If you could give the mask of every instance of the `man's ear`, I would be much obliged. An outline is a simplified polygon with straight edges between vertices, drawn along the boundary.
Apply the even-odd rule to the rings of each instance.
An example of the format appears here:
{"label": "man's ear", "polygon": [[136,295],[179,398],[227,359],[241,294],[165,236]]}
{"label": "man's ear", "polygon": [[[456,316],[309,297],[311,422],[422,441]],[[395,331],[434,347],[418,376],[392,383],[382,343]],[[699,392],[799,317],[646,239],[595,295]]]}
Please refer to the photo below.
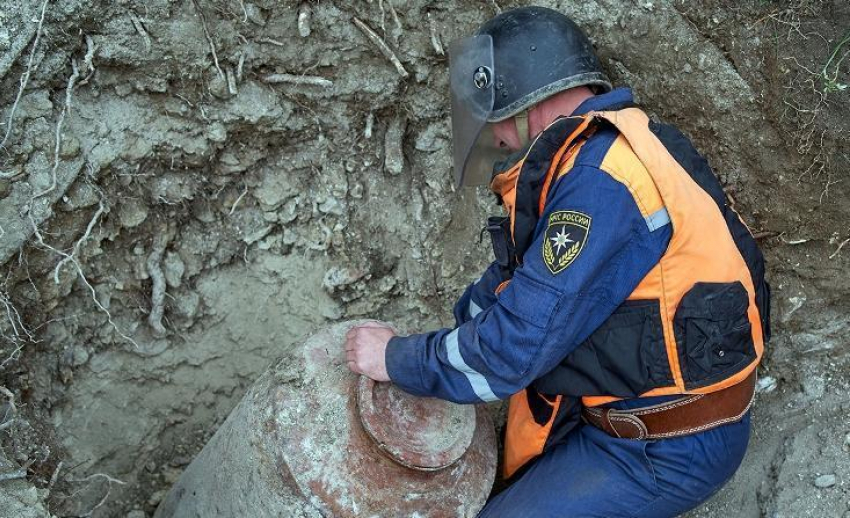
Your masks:
{"label": "man's ear", "polygon": [[493,124],[494,145],[499,146],[500,142],[504,142],[511,151],[514,152],[522,148],[521,139],[517,131],[515,118],[511,117],[511,118],[491,124]]}

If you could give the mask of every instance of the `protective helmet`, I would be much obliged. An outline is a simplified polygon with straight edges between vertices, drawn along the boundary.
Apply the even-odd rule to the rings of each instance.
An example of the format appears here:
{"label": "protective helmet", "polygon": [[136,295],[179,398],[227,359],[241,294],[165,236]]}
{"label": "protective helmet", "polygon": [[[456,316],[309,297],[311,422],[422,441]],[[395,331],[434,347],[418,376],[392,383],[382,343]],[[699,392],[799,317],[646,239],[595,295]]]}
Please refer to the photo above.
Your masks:
{"label": "protective helmet", "polygon": [[532,6],[505,11],[483,25],[474,36],[454,42],[449,48],[452,109],[453,153],[455,176],[458,186],[480,184],[489,180],[493,163],[504,157],[505,151],[494,145],[491,124],[517,115],[550,96],[573,87],[594,85],[604,92],[611,91],[611,85],[604,73],[590,41],[576,24],[560,12],[547,8]]}

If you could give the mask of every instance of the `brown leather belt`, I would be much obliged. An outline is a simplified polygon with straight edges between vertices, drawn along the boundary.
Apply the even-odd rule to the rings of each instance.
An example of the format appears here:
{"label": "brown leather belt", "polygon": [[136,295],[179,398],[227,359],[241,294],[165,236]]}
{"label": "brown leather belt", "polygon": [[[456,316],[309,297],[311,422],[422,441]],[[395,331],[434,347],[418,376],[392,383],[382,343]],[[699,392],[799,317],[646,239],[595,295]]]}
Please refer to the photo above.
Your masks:
{"label": "brown leather belt", "polygon": [[708,394],[687,395],[679,399],[652,406],[625,410],[593,407],[583,409],[582,414],[585,421],[614,437],[644,440],[677,437],[702,432],[722,425],[740,420],[750,408],[754,398],[756,375],[754,371],[750,376],[740,383],[722,390]]}

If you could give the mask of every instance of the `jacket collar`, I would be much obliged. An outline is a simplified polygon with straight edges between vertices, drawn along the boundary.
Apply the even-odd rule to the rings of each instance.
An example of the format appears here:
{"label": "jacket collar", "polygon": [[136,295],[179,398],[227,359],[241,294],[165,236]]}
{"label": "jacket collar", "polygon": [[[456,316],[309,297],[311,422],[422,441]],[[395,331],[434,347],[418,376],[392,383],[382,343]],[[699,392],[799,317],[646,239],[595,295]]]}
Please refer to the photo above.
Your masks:
{"label": "jacket collar", "polygon": [[635,104],[631,88],[617,88],[607,93],[593,96],[582,102],[574,111],[570,116],[581,116],[593,111],[601,111],[616,110],[626,106]]}

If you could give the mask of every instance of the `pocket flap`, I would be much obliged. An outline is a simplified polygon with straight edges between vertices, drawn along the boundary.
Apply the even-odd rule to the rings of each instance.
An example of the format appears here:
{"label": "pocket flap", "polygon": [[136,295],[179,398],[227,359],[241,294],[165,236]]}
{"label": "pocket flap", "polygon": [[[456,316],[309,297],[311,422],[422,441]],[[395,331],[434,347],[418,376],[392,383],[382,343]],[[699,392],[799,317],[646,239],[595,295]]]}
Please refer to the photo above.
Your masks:
{"label": "pocket flap", "polygon": [[556,290],[546,285],[536,281],[527,276],[521,275],[518,270],[516,275],[508,287],[499,294],[498,301],[506,310],[528,323],[541,328],[546,328],[549,324],[560,296]]}
{"label": "pocket flap", "polygon": [[701,282],[695,283],[692,289],[682,299],[676,312],[678,318],[699,318],[717,321],[731,320],[746,315],[749,304],[749,295],[740,280],[729,283],[715,283]]}

